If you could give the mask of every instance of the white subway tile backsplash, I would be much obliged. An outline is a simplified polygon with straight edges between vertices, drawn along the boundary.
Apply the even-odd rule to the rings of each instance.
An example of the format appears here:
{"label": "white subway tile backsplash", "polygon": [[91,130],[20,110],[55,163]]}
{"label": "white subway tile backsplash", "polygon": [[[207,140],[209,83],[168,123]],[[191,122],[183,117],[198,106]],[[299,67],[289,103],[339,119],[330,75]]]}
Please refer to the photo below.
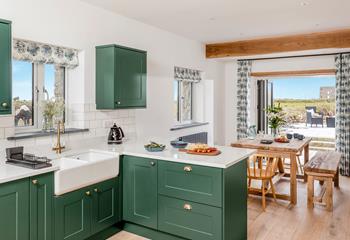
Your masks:
{"label": "white subway tile backsplash", "polygon": [[5,128],[14,127],[14,117],[11,115],[6,115],[8,116],[4,116],[0,117],[0,128]]}

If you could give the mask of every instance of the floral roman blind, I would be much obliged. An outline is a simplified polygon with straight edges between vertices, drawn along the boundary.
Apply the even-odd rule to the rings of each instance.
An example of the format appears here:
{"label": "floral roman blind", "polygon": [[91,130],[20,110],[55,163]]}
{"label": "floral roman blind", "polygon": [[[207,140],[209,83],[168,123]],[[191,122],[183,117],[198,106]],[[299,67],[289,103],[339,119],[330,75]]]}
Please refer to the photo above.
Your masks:
{"label": "floral roman blind", "polygon": [[32,62],[36,63],[40,63],[53,64],[70,68],[74,68],[79,65],[78,54],[78,50],[75,49],[62,47],[49,44],[35,42],[26,40],[18,39],[13,39],[13,51],[12,55],[15,60],[20,60]]}
{"label": "floral roman blind", "polygon": [[198,70],[191,69],[187,68],[177,67],[175,65],[174,72],[174,78],[179,81],[196,82],[200,82],[202,79],[202,71]]}

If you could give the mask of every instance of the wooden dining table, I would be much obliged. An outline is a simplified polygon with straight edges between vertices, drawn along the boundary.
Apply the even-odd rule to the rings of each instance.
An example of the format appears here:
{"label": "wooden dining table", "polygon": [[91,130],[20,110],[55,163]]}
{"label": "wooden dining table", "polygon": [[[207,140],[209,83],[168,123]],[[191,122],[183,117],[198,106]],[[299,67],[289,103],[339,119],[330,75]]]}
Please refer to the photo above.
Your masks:
{"label": "wooden dining table", "polygon": [[[304,152],[304,165],[309,161],[309,145],[312,139],[310,138],[305,138],[302,140],[295,139],[291,139],[289,143],[280,143],[275,141],[271,144],[264,144],[260,143],[261,139],[245,139],[241,139],[231,144],[232,147],[245,148],[256,149],[258,154],[277,157],[280,159],[278,166],[279,170],[283,175],[283,177],[290,177],[290,194],[283,194],[279,193],[275,195],[277,198],[289,201],[293,205],[297,204],[297,178],[302,179],[306,182],[307,180],[307,176],[301,174],[297,174],[297,154]],[[290,173],[284,173],[282,158],[289,158],[291,166],[290,169]]]}

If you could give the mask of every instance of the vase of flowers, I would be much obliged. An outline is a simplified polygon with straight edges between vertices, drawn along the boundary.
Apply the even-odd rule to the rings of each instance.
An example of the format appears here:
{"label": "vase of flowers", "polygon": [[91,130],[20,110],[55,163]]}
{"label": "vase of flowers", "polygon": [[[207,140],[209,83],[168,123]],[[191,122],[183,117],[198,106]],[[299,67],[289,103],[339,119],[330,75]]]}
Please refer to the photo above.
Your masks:
{"label": "vase of flowers", "polygon": [[54,119],[55,117],[59,118],[59,117],[63,116],[64,106],[64,102],[63,100],[59,100],[49,99],[51,100],[46,100],[42,102],[43,115],[43,119],[42,128],[44,131],[50,131],[54,130]]}
{"label": "vase of flowers", "polygon": [[267,114],[268,122],[269,126],[274,137],[277,137],[279,134],[280,128],[286,124],[285,115],[281,106],[280,103],[277,106],[275,105],[270,106],[265,110]]}

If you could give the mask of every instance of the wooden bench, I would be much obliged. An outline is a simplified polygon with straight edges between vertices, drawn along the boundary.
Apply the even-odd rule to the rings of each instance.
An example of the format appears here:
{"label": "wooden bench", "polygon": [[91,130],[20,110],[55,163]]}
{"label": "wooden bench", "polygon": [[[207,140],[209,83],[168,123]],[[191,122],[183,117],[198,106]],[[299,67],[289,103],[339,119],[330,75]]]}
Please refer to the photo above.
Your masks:
{"label": "wooden bench", "polygon": [[[308,183],[307,192],[308,190],[307,202],[308,208],[313,208],[315,203],[326,206],[327,210],[332,211],[333,207],[333,179],[335,187],[339,187],[339,169],[338,171],[339,163],[341,158],[341,154],[334,151],[328,151],[324,152],[317,152],[315,156],[304,166],[304,171],[308,178]],[[326,183],[322,187],[320,195],[315,197],[314,194],[314,181],[317,180],[321,183]]]}

